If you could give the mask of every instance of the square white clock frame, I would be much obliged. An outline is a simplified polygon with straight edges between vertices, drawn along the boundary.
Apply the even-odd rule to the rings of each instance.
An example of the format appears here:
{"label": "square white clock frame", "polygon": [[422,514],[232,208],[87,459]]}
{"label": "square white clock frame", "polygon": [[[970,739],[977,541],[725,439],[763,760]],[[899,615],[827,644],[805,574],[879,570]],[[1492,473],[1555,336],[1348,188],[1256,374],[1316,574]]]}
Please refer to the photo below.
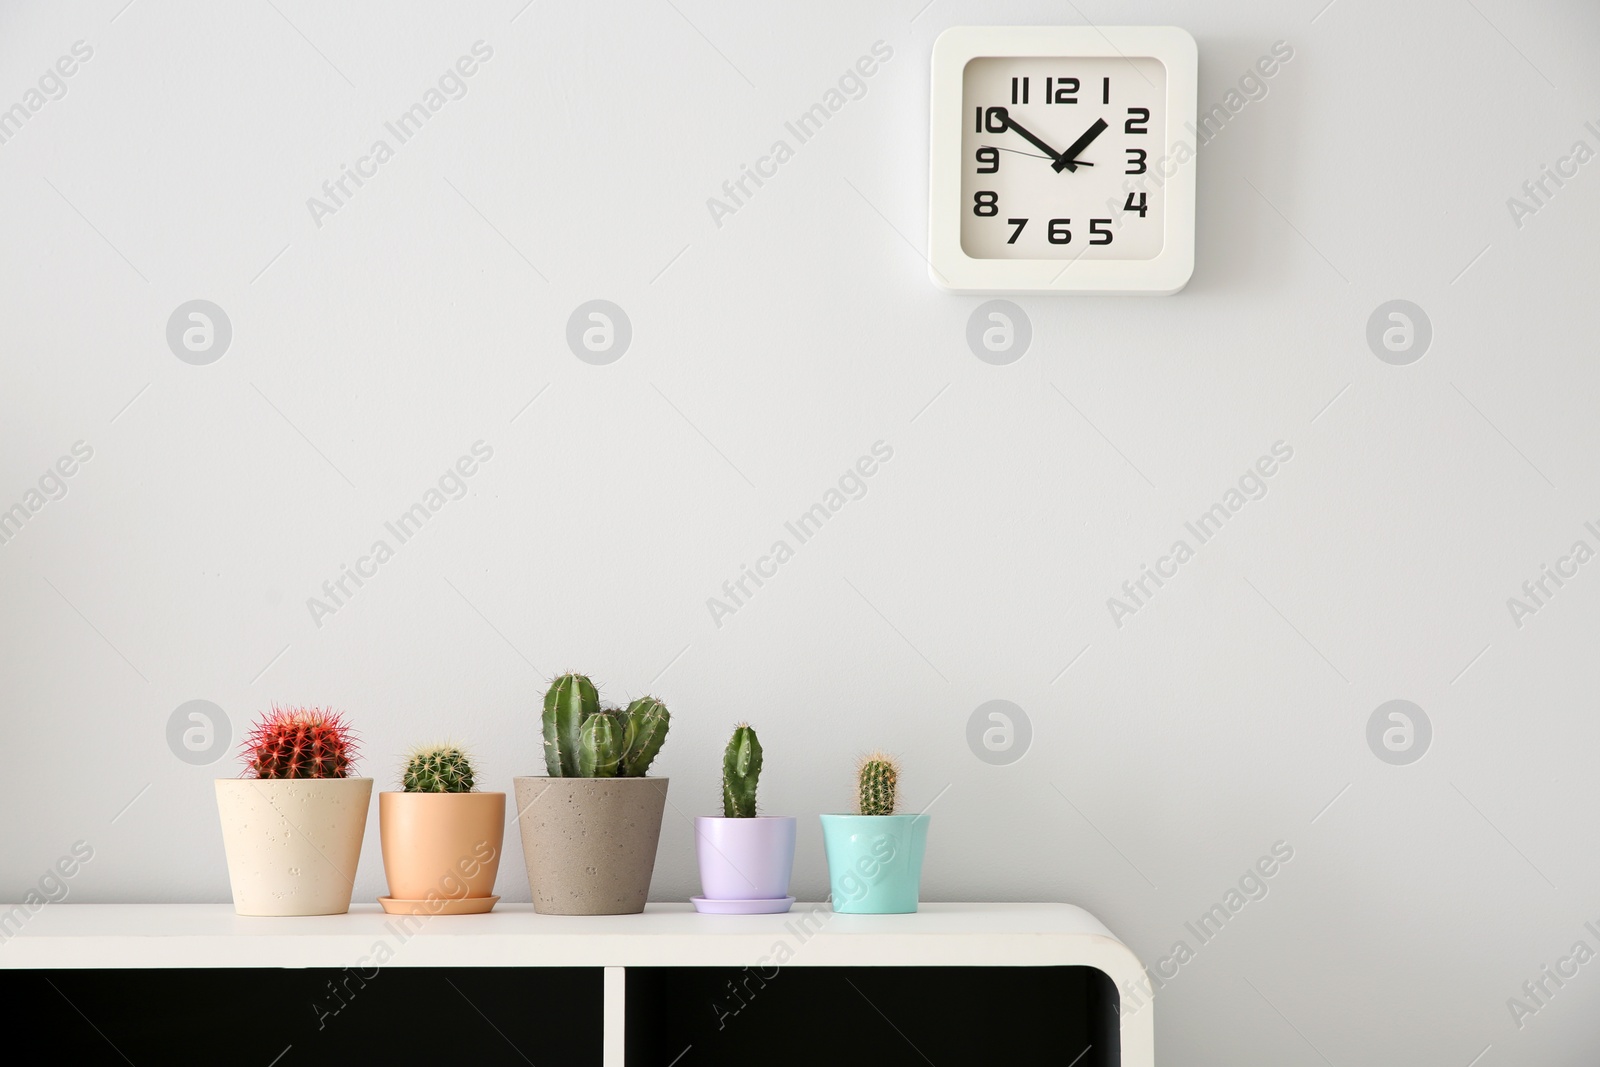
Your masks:
{"label": "square white clock frame", "polygon": [[1171,294],[1184,288],[1194,266],[1196,144],[1182,133],[1194,126],[1197,110],[1197,47],[1191,35],[1177,27],[1010,27],[950,27],[937,38],[932,54],[929,264],[934,283],[953,291],[1106,294]]}

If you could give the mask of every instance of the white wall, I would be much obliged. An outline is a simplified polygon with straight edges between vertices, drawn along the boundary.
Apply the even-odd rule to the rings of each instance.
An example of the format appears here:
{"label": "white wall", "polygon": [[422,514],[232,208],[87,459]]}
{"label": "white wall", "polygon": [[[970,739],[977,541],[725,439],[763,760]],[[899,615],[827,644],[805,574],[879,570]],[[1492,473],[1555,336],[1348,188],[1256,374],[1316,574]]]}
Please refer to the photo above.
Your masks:
{"label": "white wall", "polygon": [[[235,764],[187,765],[168,750],[167,721],[185,700],[215,701],[238,734],[270,701],[325,702],[349,712],[365,738],[364,770],[388,786],[409,744],[450,735],[475,748],[488,786],[539,769],[535,704],[550,674],[581,668],[620,698],[656,691],[676,712],[659,770],[674,779],[654,888],[661,901],[695,892],[689,815],[714,809],[718,752],[734,719],[755,721],[768,750],[763,806],[803,816],[797,892],[826,892],[816,813],[846,806],[852,757],[878,744],[902,755],[909,801],[934,804],[928,898],[1070,900],[1095,911],[1153,967],[1182,939],[1195,954],[1156,997],[1162,1061],[1183,1064],[1460,1064],[1573,1064],[1599,1053],[1600,963],[1589,963],[1519,1028],[1506,1001],[1581,940],[1600,951],[1600,859],[1592,845],[1600,563],[1591,563],[1517,626],[1506,601],[1600,523],[1596,280],[1600,163],[1589,163],[1518,226],[1506,201],[1581,140],[1600,149],[1599,13],[1583,2],[1318,0],[1055,5],[1042,2],[726,3],[344,5],[102,0],[92,5],[8,4],[0,15],[0,109],[82,40],[93,54],[0,148],[1,507],[11,507],[79,440],[94,454],[0,551],[0,689],[8,727],[0,895],[16,899],[77,839],[93,844],[73,901],[226,900],[228,888],[209,781]],[[939,293],[924,267],[928,50],[946,25],[1083,21],[1183,24],[1199,41],[1204,109],[1281,39],[1295,54],[1199,155],[1198,268],[1182,295],[1149,299],[1020,298],[1035,336],[1021,361],[997,368],[972,356],[964,332],[979,299]],[[1279,440],[1294,456],[1194,559],[1119,628],[1106,603]],[[880,440],[894,458],[737,613],[714,623],[706,602]],[[719,227],[706,202],[880,40],[894,55],[812,141]],[[494,456],[345,606],[316,625],[306,603],[479,440]],[[632,346],[609,367],[580,363],[563,340],[569,314],[596,297],[626,309]],[[1025,708],[1035,736],[1023,760],[991,767],[967,747],[968,716],[997,697]],[[1394,367],[1367,348],[1367,318],[1391,298],[1423,307],[1434,337],[1421,361]],[[167,318],[197,297],[224,308],[234,336],[220,361],[194,367],[168,350]],[[1425,759],[1395,767],[1368,749],[1368,718],[1389,699],[1415,701],[1433,725]],[[384,129],[479,40],[494,53],[408,144]],[[1186,929],[1279,841],[1294,855],[1208,945]],[[335,213],[315,219],[306,202],[383,137],[396,154]],[[356,890],[369,901],[384,888],[374,824]],[[527,900],[514,840],[500,889]]]}

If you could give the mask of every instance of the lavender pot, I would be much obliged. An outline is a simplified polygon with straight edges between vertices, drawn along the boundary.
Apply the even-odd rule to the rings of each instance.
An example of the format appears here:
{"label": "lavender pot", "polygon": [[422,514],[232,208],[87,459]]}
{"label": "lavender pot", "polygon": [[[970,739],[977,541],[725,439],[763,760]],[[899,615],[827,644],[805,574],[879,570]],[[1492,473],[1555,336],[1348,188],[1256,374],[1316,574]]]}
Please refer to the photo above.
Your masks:
{"label": "lavender pot", "polygon": [[697,854],[703,897],[705,901],[786,901],[793,867],[796,838],[796,818],[758,816],[749,818],[697,817],[695,823]]}

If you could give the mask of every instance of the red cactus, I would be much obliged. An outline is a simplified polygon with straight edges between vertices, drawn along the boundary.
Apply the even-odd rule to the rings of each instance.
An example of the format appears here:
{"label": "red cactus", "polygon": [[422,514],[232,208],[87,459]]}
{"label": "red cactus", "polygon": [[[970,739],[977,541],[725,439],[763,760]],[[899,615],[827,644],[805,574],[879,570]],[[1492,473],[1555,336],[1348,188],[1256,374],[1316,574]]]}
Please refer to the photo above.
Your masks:
{"label": "red cactus", "polygon": [[266,779],[311,779],[348,777],[357,748],[356,738],[340,714],[319,708],[280,708],[274,705],[271,711],[256,722],[242,744],[247,765],[246,777]]}

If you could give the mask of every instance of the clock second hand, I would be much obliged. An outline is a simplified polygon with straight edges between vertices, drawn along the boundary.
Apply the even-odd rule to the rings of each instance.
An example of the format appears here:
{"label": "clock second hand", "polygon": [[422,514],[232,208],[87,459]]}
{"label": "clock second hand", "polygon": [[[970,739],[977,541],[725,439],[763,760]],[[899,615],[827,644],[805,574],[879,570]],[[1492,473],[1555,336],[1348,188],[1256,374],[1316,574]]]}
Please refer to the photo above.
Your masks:
{"label": "clock second hand", "polygon": [[[1039,158],[1054,162],[1057,157],[1044,155],[1037,153],[1031,153],[1016,149],[993,145],[983,145],[979,147],[989,148],[993,148],[998,151],[1010,152],[1027,156],[1031,158]],[[1074,161],[1075,166],[1095,166],[1090,162],[1078,160]]]}

